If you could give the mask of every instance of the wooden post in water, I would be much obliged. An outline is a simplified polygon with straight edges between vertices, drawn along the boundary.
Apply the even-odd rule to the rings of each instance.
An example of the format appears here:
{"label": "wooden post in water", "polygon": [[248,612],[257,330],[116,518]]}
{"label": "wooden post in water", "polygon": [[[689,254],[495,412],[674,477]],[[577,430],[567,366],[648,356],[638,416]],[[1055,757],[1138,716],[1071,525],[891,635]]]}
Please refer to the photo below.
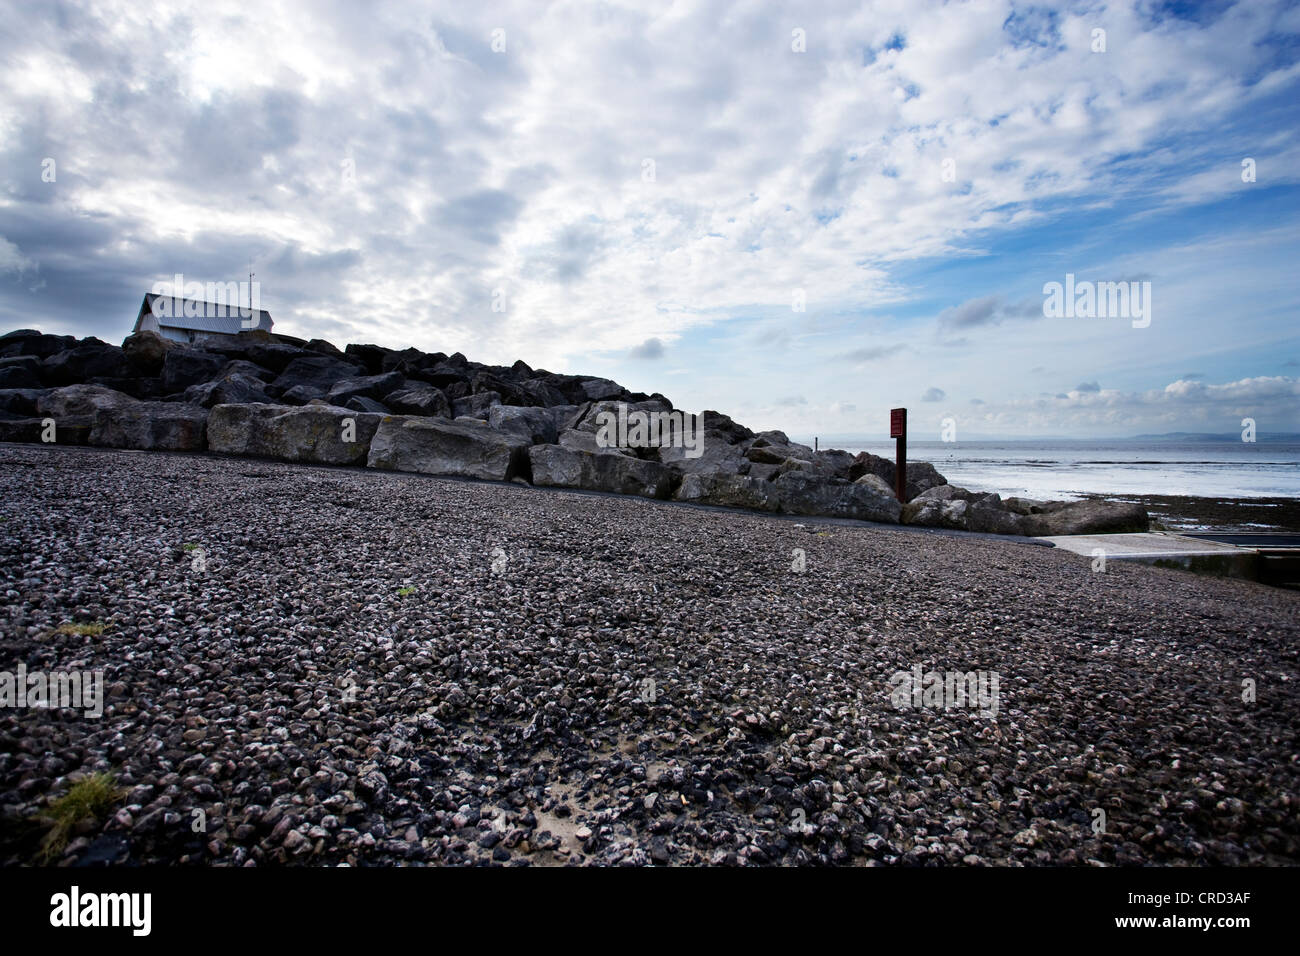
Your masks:
{"label": "wooden post in water", "polygon": [[896,497],[902,503],[906,503],[906,432],[907,412],[906,408],[891,409],[890,437],[896,438]]}

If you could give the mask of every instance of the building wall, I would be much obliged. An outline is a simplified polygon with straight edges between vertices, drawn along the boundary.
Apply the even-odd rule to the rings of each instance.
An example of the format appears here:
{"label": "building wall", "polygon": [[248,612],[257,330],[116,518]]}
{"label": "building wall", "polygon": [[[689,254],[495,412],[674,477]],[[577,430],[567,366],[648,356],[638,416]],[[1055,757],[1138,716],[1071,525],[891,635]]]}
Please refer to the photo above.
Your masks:
{"label": "building wall", "polygon": [[240,342],[238,335],[181,329],[162,325],[158,330],[162,337],[171,341],[198,346],[205,344],[212,344],[221,343],[230,344]]}

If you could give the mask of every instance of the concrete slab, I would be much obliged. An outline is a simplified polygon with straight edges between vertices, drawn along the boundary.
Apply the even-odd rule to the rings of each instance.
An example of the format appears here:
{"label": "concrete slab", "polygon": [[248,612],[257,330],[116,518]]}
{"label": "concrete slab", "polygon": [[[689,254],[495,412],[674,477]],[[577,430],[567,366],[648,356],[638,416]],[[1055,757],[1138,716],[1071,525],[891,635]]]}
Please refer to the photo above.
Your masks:
{"label": "concrete slab", "polygon": [[1257,580],[1258,574],[1258,555],[1255,550],[1225,543],[1158,532],[1062,536],[1048,536],[1037,539],[1061,549],[1093,559],[1103,555],[1107,561],[1131,561],[1163,567],[1181,568],[1200,573]]}

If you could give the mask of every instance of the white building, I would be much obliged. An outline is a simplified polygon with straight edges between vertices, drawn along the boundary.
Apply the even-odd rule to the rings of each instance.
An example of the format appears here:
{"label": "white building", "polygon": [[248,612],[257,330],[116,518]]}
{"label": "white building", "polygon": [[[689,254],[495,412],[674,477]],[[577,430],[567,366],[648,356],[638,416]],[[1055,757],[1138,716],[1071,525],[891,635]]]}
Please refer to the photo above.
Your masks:
{"label": "white building", "polygon": [[255,310],[197,300],[147,293],[144,297],[132,332],[153,331],[165,338],[179,343],[196,344],[207,342],[234,341],[241,332],[260,330],[270,333],[273,322],[268,312],[260,309]]}

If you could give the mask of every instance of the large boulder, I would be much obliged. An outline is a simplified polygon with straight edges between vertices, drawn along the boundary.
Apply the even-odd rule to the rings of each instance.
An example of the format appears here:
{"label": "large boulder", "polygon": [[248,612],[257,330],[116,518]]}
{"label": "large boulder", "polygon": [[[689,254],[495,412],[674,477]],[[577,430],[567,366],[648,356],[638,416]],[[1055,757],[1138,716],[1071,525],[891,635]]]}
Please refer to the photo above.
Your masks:
{"label": "large boulder", "polygon": [[371,443],[367,464],[371,468],[477,478],[502,481],[528,473],[527,450],[531,443],[525,438],[496,431],[484,424],[437,419],[388,417],[381,423]]}
{"label": "large boulder", "polygon": [[729,444],[738,444],[754,437],[754,433],[748,428],[735,422],[727,415],[711,410],[706,410],[701,413],[705,429],[720,433]]}
{"label": "large boulder", "polygon": [[0,391],[0,414],[17,418],[35,416],[37,401],[47,390],[35,389],[5,389]]}
{"label": "large boulder", "polygon": [[966,530],[967,510],[970,503],[965,499],[916,498],[903,505],[900,517],[903,524],[911,525]]}
{"label": "large boulder", "polygon": [[388,394],[403,387],[406,381],[404,376],[396,371],[388,373],[344,379],[335,383],[328,391],[327,398],[332,404],[345,405],[352,397],[363,397],[376,400],[383,400]]}
{"label": "large boulder", "polygon": [[78,342],[74,336],[45,334],[33,329],[14,330],[0,337],[0,357],[27,355],[42,359],[75,347]]}
{"label": "large boulder", "polygon": [[239,366],[256,367],[244,362],[232,362],[214,380],[191,386],[185,390],[184,397],[186,402],[210,409],[218,404],[271,404],[271,399],[265,390],[265,381],[244,370]]}
{"label": "large boulder", "polygon": [[965,525],[968,531],[1009,535],[1024,534],[1024,517],[1006,508],[1005,504],[997,493],[989,493],[977,497],[967,502]]}
{"label": "large boulder", "polygon": [[1072,502],[1049,502],[1043,507],[1052,508],[1047,513],[1032,514],[1023,518],[1023,534],[1039,537],[1044,536],[1140,532],[1149,530],[1149,516],[1141,504],[1090,499]]}
{"label": "large boulder", "polygon": [[[408,377],[416,378],[441,389],[446,390],[455,385],[463,385],[468,389],[469,377],[464,367],[455,366],[446,361],[432,365],[406,371]],[[468,390],[463,394],[470,394]]]}
{"label": "large boulder", "polygon": [[531,444],[554,444],[558,441],[555,417],[548,408],[505,405],[497,405],[489,409],[488,423],[494,429],[528,439]]}
{"label": "large boulder", "polygon": [[279,404],[297,406],[322,401],[326,393],[324,389],[309,385],[298,385],[285,390],[279,397]]}
{"label": "large boulder", "polygon": [[554,407],[567,405],[568,399],[566,395],[545,378],[530,378],[519,383],[517,388],[530,405],[545,407]]}
{"label": "large boulder", "polygon": [[1049,502],[1014,496],[1010,496],[1003,500],[1003,506],[1008,510],[1020,515],[1026,515],[1045,513],[1051,510]]}
{"label": "large boulder", "polygon": [[866,483],[833,483],[802,471],[790,471],[778,476],[769,484],[779,497],[781,510],[789,514],[846,518],[898,524],[901,506],[893,494]]}
{"label": "large boulder", "polygon": [[131,371],[124,352],[120,347],[110,345],[94,338],[87,338],[82,340],[73,348],[59,352],[44,359],[42,365],[42,380],[51,385],[67,385],[83,383],[94,377],[130,377]]}
{"label": "large boulder", "polygon": [[739,475],[692,473],[683,476],[673,498],[679,501],[760,511],[773,512],[780,510],[780,497],[771,483],[752,477]]}
{"label": "large boulder", "polygon": [[[244,348],[242,354],[243,358],[278,375],[284,372],[287,367],[298,358],[308,357],[306,350],[285,343],[272,341],[250,341]],[[325,356],[339,361],[338,357],[328,354]],[[350,367],[355,368],[351,363],[344,363]]]}
{"label": "large boulder", "polygon": [[584,401],[580,406],[582,412],[570,427],[594,433],[607,424],[613,423],[616,429],[621,409],[623,415],[634,412],[644,412],[648,413],[666,411],[666,405],[638,403],[631,404],[615,400]]}
{"label": "large boulder", "polygon": [[876,494],[887,495],[896,497],[896,491],[894,487],[888,484],[878,476],[873,474],[866,474],[857,479],[853,484],[863,485],[873,489]]}
{"label": "large boulder", "polygon": [[598,401],[616,398],[625,393],[625,389],[611,380],[593,377],[580,379],[577,385],[582,401]]}
{"label": "large boulder", "polygon": [[851,473],[855,459],[853,455],[846,451],[835,449],[828,449],[815,452],[812,461],[817,464],[820,470],[846,480],[852,480]]}
{"label": "large boulder", "polygon": [[569,429],[559,433],[558,444],[562,447],[571,451],[579,451],[594,454],[608,454],[629,457],[637,457],[632,451],[614,446],[603,446],[599,444],[594,432],[575,429]]}
{"label": "large boulder", "polygon": [[576,450],[555,444],[541,444],[530,448],[532,480],[533,485],[575,488],[655,498],[668,498],[675,480],[672,472],[660,463],[616,453],[604,453]]}
{"label": "large boulder", "polygon": [[813,449],[805,445],[791,442],[786,434],[778,430],[771,430],[756,434],[745,451],[745,457],[752,462],[762,464],[782,465],[787,459],[811,461],[814,456]]}
{"label": "large boulder", "polygon": [[807,459],[801,458],[788,458],[776,466],[760,462],[751,462],[751,468],[764,468],[775,467],[778,475],[793,471],[799,471],[826,481],[837,479],[842,482],[848,482],[846,475],[838,471],[834,463],[815,455]]}
{"label": "large boulder", "polygon": [[159,376],[162,371],[166,354],[173,349],[178,347],[176,343],[168,340],[152,330],[142,330],[129,335],[122,341],[122,349],[128,363],[137,376]]}
{"label": "large boulder", "polygon": [[326,340],[317,338],[308,341],[305,348],[310,351],[340,359],[344,358],[345,353]]}
{"label": "large boulder", "polygon": [[393,350],[373,344],[348,344],[344,350],[348,360],[364,368],[369,375],[378,375],[384,371],[383,364],[386,357],[392,354]]}
{"label": "large boulder", "polygon": [[391,410],[384,404],[374,399],[365,396],[355,395],[348,399],[344,407],[353,411],[386,414],[391,414]]}
{"label": "large boulder", "polygon": [[[958,486],[946,484],[936,485],[923,491],[914,497],[912,501],[923,501],[927,500],[946,501],[956,499],[970,501],[979,497],[979,493]],[[1009,507],[1011,502],[1017,499],[1008,498],[1004,503]]]}
{"label": "large boulder", "polygon": [[0,359],[0,389],[17,389],[40,388],[42,384],[41,377],[42,361],[34,356],[15,356]]}
{"label": "large boulder", "polygon": [[417,382],[408,383],[408,387],[389,393],[383,401],[396,413],[427,417],[451,417],[452,413],[451,405],[442,390],[417,380]]}
{"label": "large boulder", "polygon": [[162,387],[165,393],[182,393],[192,386],[208,382],[220,374],[229,361],[225,356],[206,351],[191,349],[177,348],[166,351],[161,374]]}
{"label": "large boulder", "polygon": [[[388,352],[382,356],[380,364],[380,371],[384,373],[394,371],[407,375],[412,372],[437,364],[434,357],[414,347],[410,347],[404,350]],[[440,356],[437,361],[441,361],[446,356]]]}
{"label": "large boulder", "polygon": [[298,386],[306,386],[325,394],[339,381],[361,376],[363,372],[360,366],[339,360],[326,355],[306,354],[292,360],[271,384],[269,391],[276,395],[281,395]]}
{"label": "large boulder", "polygon": [[209,413],[207,435],[210,450],[222,453],[272,458],[286,461],[341,465],[357,465],[365,462],[375,433],[384,416],[356,412],[328,405],[312,405],[300,407],[266,404],[228,404],[215,406]]}
{"label": "large boulder", "polygon": [[495,391],[472,394],[463,398],[456,398],[452,403],[453,416],[458,417],[467,417],[487,421],[491,408],[502,403],[501,396]]}
{"label": "large boulder", "polygon": [[489,371],[482,370],[472,373],[470,380],[471,394],[490,393],[498,395],[502,404],[521,406],[537,406],[537,399],[520,387],[518,383]]}
{"label": "large boulder", "polygon": [[[908,461],[907,466],[907,480],[906,497],[909,502],[931,488],[946,484],[947,480],[931,463]],[[855,457],[849,471],[849,479],[856,480],[865,474],[875,474],[891,486],[895,487],[896,467],[894,461],[863,451]]]}
{"label": "large boulder", "polygon": [[36,416],[53,418],[60,428],[65,420],[72,424],[89,423],[88,443],[95,446],[147,450],[198,451],[205,447],[207,410],[194,405],[166,402],[139,401],[126,394],[96,385],[75,385],[54,389],[41,395],[36,402]]}
{"label": "large boulder", "polygon": [[673,445],[658,448],[658,459],[682,475],[696,474],[735,475],[747,473],[750,467],[741,447],[728,443],[726,433],[706,427],[695,435],[700,455],[692,457],[691,450],[681,445]]}

